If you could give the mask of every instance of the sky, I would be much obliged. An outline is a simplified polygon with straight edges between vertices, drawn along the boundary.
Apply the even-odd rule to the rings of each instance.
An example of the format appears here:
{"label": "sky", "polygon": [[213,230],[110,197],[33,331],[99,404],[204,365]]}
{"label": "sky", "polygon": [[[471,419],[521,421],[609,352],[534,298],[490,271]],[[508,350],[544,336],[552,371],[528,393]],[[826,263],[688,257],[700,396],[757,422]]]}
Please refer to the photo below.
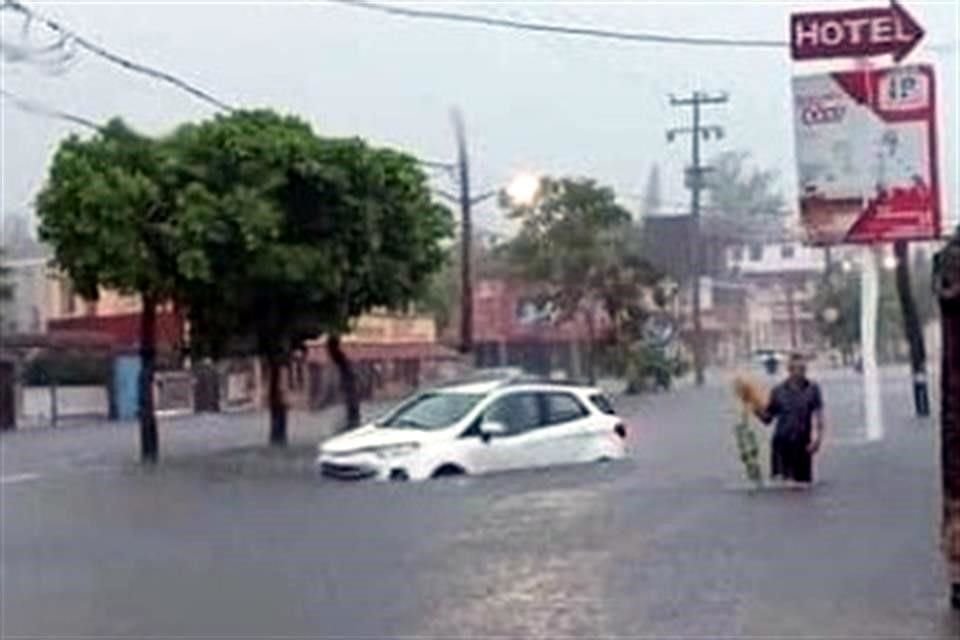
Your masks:
{"label": "sky", "polygon": [[[428,160],[451,161],[456,151],[448,111],[457,104],[466,120],[474,187],[479,191],[503,186],[518,172],[587,176],[614,187],[625,205],[637,210],[650,167],[660,165],[665,208],[683,210],[689,198],[681,177],[689,158],[689,139],[667,143],[665,129],[688,124],[689,111],[671,107],[669,97],[697,90],[729,93],[729,103],[705,109],[704,123],[723,125],[727,136],[704,144],[704,158],[729,150],[747,151],[756,167],[779,171],[781,188],[792,204],[797,190],[789,80],[792,75],[850,67],[847,62],[794,64],[784,50],[641,44],[503,30],[382,15],[319,0],[302,2],[155,1],[25,3],[112,51],[178,75],[230,103],[245,107],[269,107],[306,118],[321,135],[360,135],[377,144],[397,146]],[[778,1],[564,2],[419,2],[407,0],[398,3],[523,20],[635,31],[786,40],[790,11],[872,6],[883,2]],[[81,53],[69,69],[54,75],[29,65],[3,62],[2,86],[21,95],[98,122],[118,115],[146,134],[164,134],[183,122],[212,116],[215,109],[173,88]],[[902,2],[928,33],[909,61],[934,63],[939,77],[941,173],[948,216],[960,206],[957,182],[960,129],[957,125],[960,0]],[[4,215],[29,215],[58,141],[81,127],[23,112],[2,100],[2,203]],[[503,228],[500,215],[490,202],[477,211],[477,225],[489,229]],[[4,40],[22,43],[22,21],[2,11]],[[34,43],[49,42],[42,28],[34,24],[27,32]],[[452,186],[440,175],[436,186]]]}

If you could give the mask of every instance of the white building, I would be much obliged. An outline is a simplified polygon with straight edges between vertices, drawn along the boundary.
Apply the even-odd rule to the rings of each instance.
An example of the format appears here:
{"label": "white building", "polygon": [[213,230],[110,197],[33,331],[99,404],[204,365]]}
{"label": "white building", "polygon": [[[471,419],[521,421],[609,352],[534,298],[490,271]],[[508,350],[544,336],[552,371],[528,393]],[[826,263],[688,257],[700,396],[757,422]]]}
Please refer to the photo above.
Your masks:
{"label": "white building", "polygon": [[827,256],[825,249],[806,246],[797,240],[784,239],[776,241],[755,241],[732,245],[726,249],[726,263],[730,274],[748,287],[748,304],[749,342],[752,350],[764,349],[812,351],[819,346],[814,304],[817,287],[826,270]]}
{"label": "white building", "polygon": [[8,271],[6,275],[7,281],[11,288],[11,298],[3,303],[2,317],[3,325],[2,329],[6,333],[40,333],[45,331],[53,290],[59,282],[55,273],[49,266],[50,256],[40,249],[4,253],[3,264]]}

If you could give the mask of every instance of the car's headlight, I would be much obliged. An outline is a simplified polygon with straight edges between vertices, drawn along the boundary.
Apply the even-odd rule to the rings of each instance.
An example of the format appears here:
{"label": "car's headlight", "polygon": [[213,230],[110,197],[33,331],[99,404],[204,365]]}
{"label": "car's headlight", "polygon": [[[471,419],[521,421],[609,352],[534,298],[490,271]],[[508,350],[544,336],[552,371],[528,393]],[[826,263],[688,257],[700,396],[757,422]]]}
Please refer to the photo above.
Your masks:
{"label": "car's headlight", "polygon": [[400,444],[376,448],[372,451],[381,458],[387,459],[396,458],[408,455],[419,449],[419,444],[415,443],[406,443],[404,444]]}

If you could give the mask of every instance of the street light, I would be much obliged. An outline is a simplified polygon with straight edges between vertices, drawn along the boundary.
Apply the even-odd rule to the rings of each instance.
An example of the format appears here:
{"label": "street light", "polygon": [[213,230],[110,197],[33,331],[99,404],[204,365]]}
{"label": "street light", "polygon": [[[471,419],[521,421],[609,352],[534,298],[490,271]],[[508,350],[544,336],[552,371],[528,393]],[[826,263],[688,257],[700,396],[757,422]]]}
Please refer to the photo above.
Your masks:
{"label": "street light", "polygon": [[514,176],[505,191],[511,204],[523,206],[532,206],[540,194],[541,186],[541,176],[527,172],[523,172]]}
{"label": "street light", "polygon": [[[537,174],[526,172],[521,172],[512,177],[505,187],[497,189],[492,189],[470,197],[469,201],[471,205],[476,205],[488,200],[502,193],[506,194],[509,204],[523,206],[530,206],[534,204],[541,191],[541,177]],[[455,204],[460,204],[460,197],[443,189],[432,189],[435,194],[448,201]]]}
{"label": "street light", "polygon": [[538,196],[541,186],[540,176],[526,172],[518,173],[501,189],[494,189],[474,195],[470,191],[468,162],[462,123],[458,113],[454,111],[454,123],[458,141],[458,157],[457,172],[459,176],[459,193],[455,195],[441,189],[433,189],[436,194],[452,203],[460,206],[462,227],[461,240],[461,335],[460,352],[469,354],[473,349],[473,279],[471,263],[472,226],[471,211],[474,206],[504,192],[508,203],[523,206],[531,206]]}

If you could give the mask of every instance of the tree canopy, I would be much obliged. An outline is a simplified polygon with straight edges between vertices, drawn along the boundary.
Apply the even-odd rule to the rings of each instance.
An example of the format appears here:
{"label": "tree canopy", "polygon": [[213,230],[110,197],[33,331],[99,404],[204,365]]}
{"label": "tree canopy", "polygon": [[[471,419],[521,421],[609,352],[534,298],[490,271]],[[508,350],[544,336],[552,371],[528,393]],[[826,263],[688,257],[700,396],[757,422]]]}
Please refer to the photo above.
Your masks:
{"label": "tree canopy", "polygon": [[614,191],[589,179],[577,178],[543,178],[539,197],[532,205],[512,207],[509,214],[521,222],[520,232],[505,248],[517,274],[540,289],[544,301],[553,305],[560,321],[582,318],[590,330],[591,354],[588,373],[593,377],[593,334],[598,310],[607,316],[616,338],[623,328],[636,325],[645,313],[647,296],[659,280],[659,275],[640,253],[638,230],[627,210],[617,203]]}
{"label": "tree canopy", "polygon": [[[432,201],[426,177],[413,157],[390,149],[378,149],[357,138],[338,139],[318,137],[305,122],[267,112],[237,112],[180,131],[175,142],[184,163],[188,219],[199,221],[192,229],[200,257],[185,288],[197,351],[217,355],[232,347],[258,353],[267,359],[271,372],[272,442],[285,441],[285,406],[278,394],[278,372],[293,352],[303,348],[306,341],[324,334],[337,339],[359,315],[375,308],[402,308],[421,296],[432,274],[444,264],[442,241],[452,230],[449,211]],[[341,366],[341,354],[331,353]]]}
{"label": "tree canopy", "polygon": [[[139,135],[116,119],[87,139],[71,136],[60,144],[37,203],[41,238],[52,245],[56,261],[82,296],[95,300],[101,287],[140,296],[143,302],[141,325],[141,429],[143,459],[156,460],[157,437],[152,400],[157,305],[174,301],[188,312],[191,325],[191,350],[194,356],[220,356],[231,352],[262,355],[269,364],[272,443],[286,440],[286,409],[280,385],[281,372],[292,353],[304,347],[306,341],[327,334],[335,345],[359,315],[377,307],[399,309],[417,299],[443,261],[443,241],[451,232],[450,212],[432,201],[426,177],[413,157],[391,149],[374,147],[358,138],[323,138],[302,120],[268,111],[240,111],[182,127],[170,136],[156,140]],[[351,374],[344,355],[332,352],[343,373]]]}
{"label": "tree canopy", "polygon": [[175,179],[175,159],[166,143],[139,135],[116,118],[87,140],[73,135],[61,143],[54,157],[47,180],[37,199],[40,238],[53,246],[55,264],[69,277],[78,293],[88,299],[97,300],[101,287],[139,296],[142,303],[140,338],[141,361],[140,400],[141,455],[145,461],[156,461],[158,454],[158,438],[152,393],[156,350],[156,314],[158,305],[176,298],[179,265],[192,250],[184,243],[177,215],[179,186]]}
{"label": "tree canopy", "polygon": [[750,154],[742,151],[730,151],[718,155],[711,161],[707,181],[707,190],[709,197],[708,216],[720,216],[733,220],[748,222],[752,219],[755,223],[762,218],[775,220],[786,215],[785,200],[777,185],[780,176],[775,171],[752,168],[749,165]]}

